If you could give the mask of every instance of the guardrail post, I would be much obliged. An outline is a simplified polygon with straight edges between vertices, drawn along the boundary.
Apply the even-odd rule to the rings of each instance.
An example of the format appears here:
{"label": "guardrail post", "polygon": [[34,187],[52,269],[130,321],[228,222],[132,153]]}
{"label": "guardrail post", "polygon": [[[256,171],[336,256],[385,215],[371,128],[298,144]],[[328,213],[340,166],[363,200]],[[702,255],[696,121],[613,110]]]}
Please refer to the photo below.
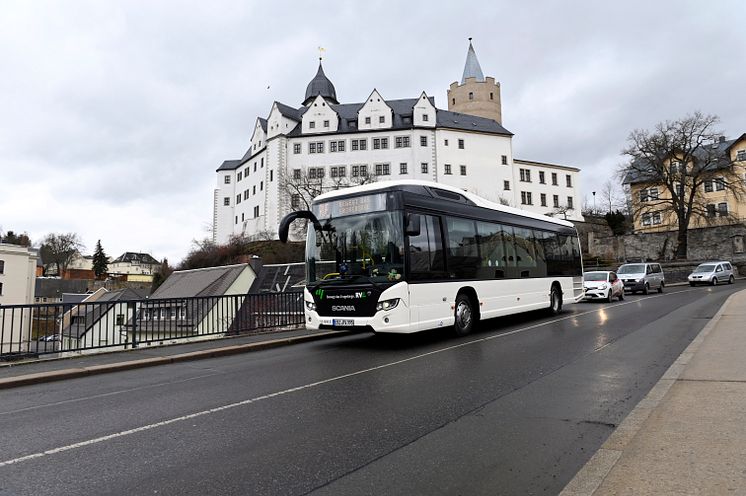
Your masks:
{"label": "guardrail post", "polygon": [[137,307],[135,302],[128,302],[128,307],[132,312],[132,348],[137,348],[137,322],[138,318],[137,311]]}

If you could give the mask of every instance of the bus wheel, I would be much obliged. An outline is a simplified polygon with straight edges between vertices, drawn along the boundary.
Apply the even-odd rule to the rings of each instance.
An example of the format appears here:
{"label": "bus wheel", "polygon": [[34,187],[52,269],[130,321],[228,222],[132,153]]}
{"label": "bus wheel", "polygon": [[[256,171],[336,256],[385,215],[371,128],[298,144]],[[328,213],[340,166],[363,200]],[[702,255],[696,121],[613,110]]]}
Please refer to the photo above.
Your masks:
{"label": "bus wheel", "polygon": [[473,328],[475,321],[475,315],[472,301],[465,293],[459,293],[456,299],[455,306],[455,317],[454,328],[455,332],[459,337],[470,333]]}
{"label": "bus wheel", "polygon": [[550,314],[555,315],[559,314],[562,309],[562,294],[559,286],[555,284],[552,287],[550,293],[550,305],[549,310]]}

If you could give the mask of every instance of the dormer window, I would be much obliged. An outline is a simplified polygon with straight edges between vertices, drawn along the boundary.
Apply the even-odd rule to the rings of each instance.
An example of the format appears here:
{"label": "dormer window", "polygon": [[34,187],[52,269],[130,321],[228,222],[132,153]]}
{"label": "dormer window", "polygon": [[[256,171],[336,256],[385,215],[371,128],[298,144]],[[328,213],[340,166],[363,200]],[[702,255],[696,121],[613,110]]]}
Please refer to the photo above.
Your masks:
{"label": "dormer window", "polygon": [[310,121],[309,124],[309,129],[315,129],[315,121]]}
{"label": "dormer window", "polygon": [[423,114],[422,119],[424,122],[428,122],[429,120],[429,115],[427,114]]}
{"label": "dormer window", "polygon": [[323,122],[324,128],[329,128],[330,124],[329,120],[324,120]]}
{"label": "dormer window", "polygon": [[379,123],[383,124],[384,122],[385,124],[385,116],[379,116]]}
{"label": "dormer window", "polygon": [[371,117],[365,117],[365,124],[371,124]]}

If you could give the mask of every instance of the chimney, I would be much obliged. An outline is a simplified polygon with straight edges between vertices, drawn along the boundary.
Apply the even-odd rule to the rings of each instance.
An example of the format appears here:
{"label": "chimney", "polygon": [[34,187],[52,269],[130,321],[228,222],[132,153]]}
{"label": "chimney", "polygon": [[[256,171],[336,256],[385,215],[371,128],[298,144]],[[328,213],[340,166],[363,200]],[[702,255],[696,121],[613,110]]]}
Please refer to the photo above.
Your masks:
{"label": "chimney", "polygon": [[724,137],[726,136],[723,135],[719,136],[719,141],[720,143],[724,143],[726,138]]}

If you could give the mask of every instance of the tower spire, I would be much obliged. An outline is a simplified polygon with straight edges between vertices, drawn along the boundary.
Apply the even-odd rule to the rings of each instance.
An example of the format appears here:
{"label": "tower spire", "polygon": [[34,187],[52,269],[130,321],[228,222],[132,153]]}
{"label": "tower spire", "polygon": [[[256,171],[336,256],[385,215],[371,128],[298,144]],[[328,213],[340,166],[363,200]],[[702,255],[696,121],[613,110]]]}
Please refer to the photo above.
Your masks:
{"label": "tower spire", "polygon": [[474,78],[478,82],[484,82],[485,80],[483,73],[472,44],[472,39],[470,36],[469,41],[469,46],[465,65],[461,82],[461,85],[465,83],[467,78]]}

